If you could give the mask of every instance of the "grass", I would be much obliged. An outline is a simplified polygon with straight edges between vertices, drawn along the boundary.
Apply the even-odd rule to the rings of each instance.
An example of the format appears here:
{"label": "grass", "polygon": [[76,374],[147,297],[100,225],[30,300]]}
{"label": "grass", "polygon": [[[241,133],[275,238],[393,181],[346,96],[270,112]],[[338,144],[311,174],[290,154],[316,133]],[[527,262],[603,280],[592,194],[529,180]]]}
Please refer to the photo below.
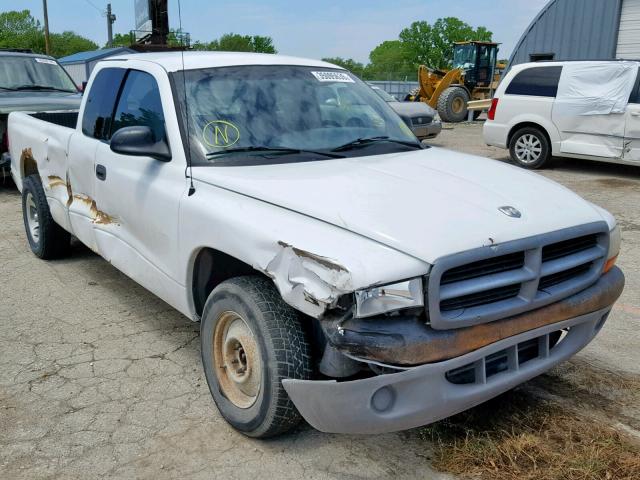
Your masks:
{"label": "grass", "polygon": [[436,469],[469,478],[484,480],[640,480],[640,444],[634,439],[593,418],[538,398],[521,390],[515,390],[475,408],[424,428],[419,433],[434,444],[433,465]]}

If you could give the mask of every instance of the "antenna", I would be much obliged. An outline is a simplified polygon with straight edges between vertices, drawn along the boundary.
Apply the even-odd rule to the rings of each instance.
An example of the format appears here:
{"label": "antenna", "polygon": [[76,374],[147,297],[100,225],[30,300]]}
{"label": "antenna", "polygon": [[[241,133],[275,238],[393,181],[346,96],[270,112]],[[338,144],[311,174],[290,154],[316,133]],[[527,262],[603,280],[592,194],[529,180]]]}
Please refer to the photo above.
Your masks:
{"label": "antenna", "polygon": [[178,0],[179,29],[181,37],[180,38],[182,69],[182,77],[184,96],[184,104],[186,120],[187,147],[186,151],[187,165],[189,172],[188,177],[190,181],[190,184],[188,192],[188,196],[192,196],[195,192],[195,187],[193,182],[192,163],[190,141],[190,132],[189,123],[190,123],[188,107],[186,85],[184,55],[184,42],[183,44],[184,34],[182,30],[181,13],[181,2]]}

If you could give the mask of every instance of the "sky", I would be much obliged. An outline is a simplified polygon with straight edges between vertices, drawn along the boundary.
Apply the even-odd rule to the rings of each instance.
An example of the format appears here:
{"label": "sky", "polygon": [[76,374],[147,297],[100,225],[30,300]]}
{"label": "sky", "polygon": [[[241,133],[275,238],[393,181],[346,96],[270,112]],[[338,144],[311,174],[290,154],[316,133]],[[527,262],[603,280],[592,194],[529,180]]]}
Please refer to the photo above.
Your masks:
{"label": "sky", "polygon": [[[485,26],[494,33],[493,40],[501,43],[499,58],[507,58],[518,40],[531,21],[549,0],[447,0],[324,0],[313,2],[294,0],[181,0],[183,30],[191,34],[192,40],[208,41],[230,32],[242,34],[271,36],[279,53],[312,58],[336,57],[351,58],[366,64],[370,51],[383,41],[396,39],[403,28],[418,20],[434,21],[438,18],[449,16],[457,17],[473,26]],[[107,2],[102,0],[48,0],[50,30],[54,32],[72,30],[104,46],[107,38],[106,19],[103,15]],[[134,0],[111,0],[112,9],[117,18],[113,33],[126,33],[134,28]],[[42,21],[42,0],[0,0],[0,11],[29,9],[34,16]],[[169,0],[169,20],[171,28],[179,28],[178,0]]]}

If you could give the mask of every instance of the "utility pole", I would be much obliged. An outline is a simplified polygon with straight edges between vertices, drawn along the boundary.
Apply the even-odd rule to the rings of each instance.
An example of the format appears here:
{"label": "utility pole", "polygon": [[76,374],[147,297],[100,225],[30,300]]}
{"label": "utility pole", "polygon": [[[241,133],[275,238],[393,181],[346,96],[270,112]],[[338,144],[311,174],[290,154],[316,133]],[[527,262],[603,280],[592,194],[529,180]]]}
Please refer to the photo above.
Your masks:
{"label": "utility pole", "polygon": [[112,12],[111,3],[107,4],[107,9],[106,14],[107,22],[108,36],[107,47],[111,48],[113,45],[113,39],[112,26],[116,19],[116,17]]}
{"label": "utility pole", "polygon": [[45,43],[45,53],[50,56],[50,41],[49,32],[48,17],[47,4],[47,0],[43,0],[44,21]]}

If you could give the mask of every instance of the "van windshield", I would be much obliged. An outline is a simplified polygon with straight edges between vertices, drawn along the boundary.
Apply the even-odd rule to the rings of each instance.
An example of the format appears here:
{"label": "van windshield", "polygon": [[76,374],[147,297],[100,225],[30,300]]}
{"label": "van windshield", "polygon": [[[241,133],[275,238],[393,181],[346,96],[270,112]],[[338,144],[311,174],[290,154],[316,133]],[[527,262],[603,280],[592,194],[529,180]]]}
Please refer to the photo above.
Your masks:
{"label": "van windshield", "polygon": [[346,71],[319,67],[295,66],[259,66],[251,65],[192,70],[173,74],[174,86],[181,109],[183,123],[188,122],[193,164],[241,164],[245,156],[262,157],[287,156],[287,162],[307,160],[310,154],[315,160],[343,156],[370,155],[423,148],[407,126],[370,87]]}

